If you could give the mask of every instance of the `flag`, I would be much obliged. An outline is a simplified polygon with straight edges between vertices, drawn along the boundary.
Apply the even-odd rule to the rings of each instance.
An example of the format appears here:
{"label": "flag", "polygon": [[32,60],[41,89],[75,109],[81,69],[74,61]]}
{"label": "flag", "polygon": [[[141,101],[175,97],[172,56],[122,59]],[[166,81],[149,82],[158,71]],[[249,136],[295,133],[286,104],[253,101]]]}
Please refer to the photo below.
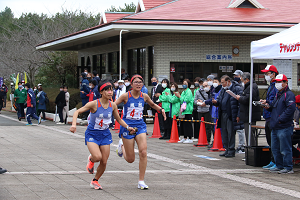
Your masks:
{"label": "flag", "polygon": [[25,71],[24,73],[25,85],[27,82],[27,76]]}
{"label": "flag", "polygon": [[15,89],[18,89],[19,77],[19,73],[18,73],[15,83]]}

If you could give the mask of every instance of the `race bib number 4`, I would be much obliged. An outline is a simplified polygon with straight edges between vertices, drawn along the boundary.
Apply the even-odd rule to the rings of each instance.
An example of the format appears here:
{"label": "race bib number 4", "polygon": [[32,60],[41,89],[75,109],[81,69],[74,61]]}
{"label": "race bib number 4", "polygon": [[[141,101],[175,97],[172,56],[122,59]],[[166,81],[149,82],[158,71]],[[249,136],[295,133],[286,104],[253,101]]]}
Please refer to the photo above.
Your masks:
{"label": "race bib number 4", "polygon": [[143,116],[143,107],[128,107],[126,118],[127,119],[133,119],[137,120],[142,118]]}
{"label": "race bib number 4", "polygon": [[97,117],[95,121],[95,124],[94,129],[104,130],[108,128],[109,128],[109,126],[111,122],[111,118],[99,118]]}

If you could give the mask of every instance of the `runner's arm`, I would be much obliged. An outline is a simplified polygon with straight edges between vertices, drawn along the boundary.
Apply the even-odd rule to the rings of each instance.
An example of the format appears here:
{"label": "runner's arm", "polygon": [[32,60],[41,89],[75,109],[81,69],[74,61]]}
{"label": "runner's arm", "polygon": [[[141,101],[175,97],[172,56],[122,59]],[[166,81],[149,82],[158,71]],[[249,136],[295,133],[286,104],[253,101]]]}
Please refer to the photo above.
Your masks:
{"label": "runner's arm", "polygon": [[162,113],[162,114],[164,118],[165,121],[166,119],[166,115],[164,109],[159,106],[152,101],[148,95],[149,94],[145,94],[144,92],[143,96],[144,94],[144,101],[150,105],[150,107]]}
{"label": "runner's arm", "polygon": [[117,105],[113,102],[112,101],[113,113],[114,117],[120,125],[127,129],[130,133],[135,133],[135,129],[131,127],[128,126],[124,120],[120,118],[118,111]]}

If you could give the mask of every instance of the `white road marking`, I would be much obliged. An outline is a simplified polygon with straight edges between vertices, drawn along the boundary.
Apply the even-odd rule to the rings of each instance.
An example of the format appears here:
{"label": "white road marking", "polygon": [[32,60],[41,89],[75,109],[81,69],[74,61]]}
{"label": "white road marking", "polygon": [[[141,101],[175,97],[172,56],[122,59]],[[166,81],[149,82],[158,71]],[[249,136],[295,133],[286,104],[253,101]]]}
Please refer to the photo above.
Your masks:
{"label": "white road marking", "polygon": [[[186,167],[193,169],[197,169],[197,171],[202,172],[198,170],[200,170],[204,171],[208,174],[214,175],[223,178],[242,183],[243,184],[251,185],[251,186],[263,189],[268,190],[286,195],[292,196],[293,197],[300,198],[300,192],[299,192],[281,187],[276,186],[247,178],[240,177],[236,175],[228,174],[228,172],[224,171],[218,171],[208,168],[188,163],[185,163],[181,161],[165,157],[150,153],[146,153],[148,157],[174,164]],[[80,138],[84,138],[84,136],[65,131],[56,129],[55,128],[43,125],[40,125],[40,127],[55,131],[76,137]],[[17,121],[19,121],[15,119],[7,116],[1,115],[1,116],[12,120]],[[17,173],[22,174],[22,172],[10,172],[9,174]],[[113,144],[111,146],[117,147],[119,145]],[[28,172],[28,174],[32,174],[35,172]],[[54,173],[64,173],[62,172],[51,172]],[[134,152],[138,152],[137,148]],[[109,174],[109,171],[104,172]],[[151,171],[150,169],[147,173]],[[21,122],[19,123],[23,123],[25,122]],[[263,170],[259,170],[257,171],[261,171]],[[40,173],[42,172],[38,172],[36,173]]]}

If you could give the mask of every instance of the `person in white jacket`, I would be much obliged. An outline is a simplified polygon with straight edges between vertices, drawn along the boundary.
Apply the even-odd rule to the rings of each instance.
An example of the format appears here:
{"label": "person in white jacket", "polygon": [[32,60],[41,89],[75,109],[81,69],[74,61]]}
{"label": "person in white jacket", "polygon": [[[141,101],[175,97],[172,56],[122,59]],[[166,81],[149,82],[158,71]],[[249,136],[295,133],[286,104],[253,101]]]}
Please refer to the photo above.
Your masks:
{"label": "person in white jacket", "polygon": [[[124,83],[124,80],[120,80],[118,81],[119,87],[116,92],[115,101],[123,94],[126,93],[126,87]],[[119,110],[123,109],[124,103],[119,103],[121,104],[117,105]]]}
{"label": "person in white jacket", "polygon": [[65,98],[66,102],[66,106],[64,106],[63,111],[63,119],[65,123],[66,125],[67,123],[67,118],[69,115],[69,104],[70,94],[68,92],[68,87],[66,86],[64,86]]}

